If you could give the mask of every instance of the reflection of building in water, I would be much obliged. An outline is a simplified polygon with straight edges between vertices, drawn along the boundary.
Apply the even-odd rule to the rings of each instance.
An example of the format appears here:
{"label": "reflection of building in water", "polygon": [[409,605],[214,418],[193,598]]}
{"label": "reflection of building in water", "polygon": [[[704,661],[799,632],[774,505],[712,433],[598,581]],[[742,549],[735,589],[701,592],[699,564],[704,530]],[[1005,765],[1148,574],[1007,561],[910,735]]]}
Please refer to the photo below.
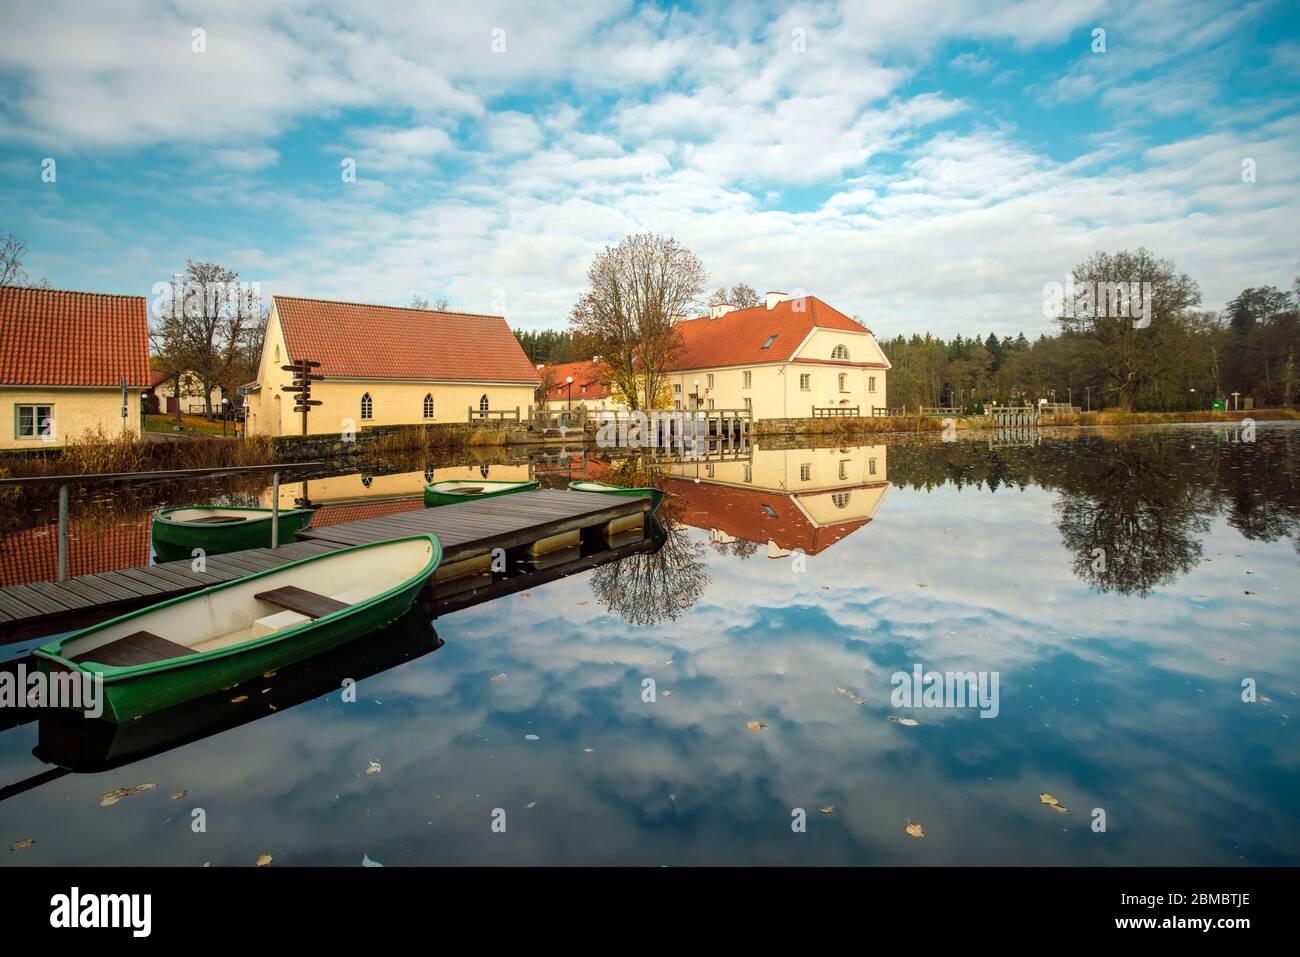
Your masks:
{"label": "reflection of building in water", "polygon": [[769,557],[780,557],[796,549],[815,555],[872,520],[889,486],[886,476],[886,446],[881,445],[854,448],[767,450],[755,448],[747,461],[699,462],[686,461],[669,466],[665,488],[680,505],[679,518],[689,525],[708,530],[713,541],[723,544],[743,540],[767,544]]}
{"label": "reflection of building in water", "polygon": [[[290,508],[307,496],[312,505],[326,506],[343,503],[362,503],[421,496],[426,483],[453,480],[487,479],[508,481],[529,480],[529,465],[477,464],[466,466],[444,467],[427,470],[385,474],[361,472],[297,482],[284,482],[280,488],[280,507]],[[260,506],[271,507],[271,488],[269,484],[260,494]]]}
{"label": "reflection of building in water", "polygon": [[[69,526],[68,559],[68,576],[73,577],[150,564],[150,520],[147,513],[140,520],[125,523],[70,521]],[[40,581],[55,581],[58,575],[58,527],[52,524],[17,531],[0,541],[0,588]]]}

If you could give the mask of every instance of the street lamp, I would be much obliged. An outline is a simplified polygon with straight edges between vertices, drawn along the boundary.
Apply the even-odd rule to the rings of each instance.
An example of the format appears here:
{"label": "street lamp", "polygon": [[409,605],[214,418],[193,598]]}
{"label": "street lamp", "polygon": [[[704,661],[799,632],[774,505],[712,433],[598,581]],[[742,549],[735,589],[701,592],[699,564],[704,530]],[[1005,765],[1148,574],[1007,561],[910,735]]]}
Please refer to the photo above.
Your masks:
{"label": "street lamp", "polygon": [[570,412],[571,410],[571,390],[573,381],[573,377],[571,375],[566,377],[566,383],[568,391],[567,405]]}
{"label": "street lamp", "polygon": [[223,438],[227,436],[227,422],[229,415],[230,399],[227,397],[222,397],[222,404]]}
{"label": "street lamp", "polygon": [[700,380],[695,378],[693,381],[695,406],[698,408],[700,404],[699,390]]}

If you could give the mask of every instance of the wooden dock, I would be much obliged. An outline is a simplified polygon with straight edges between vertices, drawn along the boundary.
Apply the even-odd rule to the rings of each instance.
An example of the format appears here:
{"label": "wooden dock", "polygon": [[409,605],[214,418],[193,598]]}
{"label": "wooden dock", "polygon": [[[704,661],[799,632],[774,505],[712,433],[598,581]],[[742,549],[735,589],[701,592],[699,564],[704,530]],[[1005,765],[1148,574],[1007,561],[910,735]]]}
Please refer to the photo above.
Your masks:
{"label": "wooden dock", "polygon": [[588,533],[613,520],[633,515],[650,507],[647,499],[545,489],[521,494],[407,512],[298,532],[298,541],[274,549],[264,548],[207,557],[204,572],[194,572],[188,560],[81,576],[60,583],[38,582],[0,589],[0,643],[9,643],[71,630],[180,595],[339,548],[417,534],[436,534],[443,546],[443,565],[479,557],[500,548],[509,555],[543,539],[573,531]]}

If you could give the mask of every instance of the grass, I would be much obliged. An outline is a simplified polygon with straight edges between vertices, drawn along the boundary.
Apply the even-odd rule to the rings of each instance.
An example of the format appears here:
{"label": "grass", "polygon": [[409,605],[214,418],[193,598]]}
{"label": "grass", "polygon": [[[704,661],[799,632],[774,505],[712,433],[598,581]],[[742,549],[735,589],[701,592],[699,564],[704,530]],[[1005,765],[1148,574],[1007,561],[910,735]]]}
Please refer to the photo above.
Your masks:
{"label": "grass", "polygon": [[[145,418],[144,430],[148,432],[165,433],[174,433],[178,424],[181,432],[219,436],[223,434],[221,420],[213,420],[197,415],[183,415],[179,423],[174,415],[158,414],[147,414]],[[225,435],[233,437],[235,433],[233,421],[227,421]]]}

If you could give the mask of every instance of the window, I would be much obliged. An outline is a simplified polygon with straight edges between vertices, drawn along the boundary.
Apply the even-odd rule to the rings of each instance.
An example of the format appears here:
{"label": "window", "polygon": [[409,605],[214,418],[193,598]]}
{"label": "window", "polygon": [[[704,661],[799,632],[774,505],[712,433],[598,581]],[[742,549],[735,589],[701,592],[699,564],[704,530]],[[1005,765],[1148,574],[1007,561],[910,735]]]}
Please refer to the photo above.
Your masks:
{"label": "window", "polygon": [[811,480],[811,464],[802,464],[800,467],[800,481],[807,482]]}
{"label": "window", "polygon": [[745,409],[752,411],[752,399],[749,397],[744,397],[743,401]]}
{"label": "window", "polygon": [[834,493],[832,496],[832,502],[836,507],[841,509],[846,508],[849,502],[851,493]]}
{"label": "window", "polygon": [[707,374],[707,382],[706,384],[708,389],[713,389],[715,384],[715,379],[713,374]]}
{"label": "window", "polygon": [[848,460],[842,460],[839,462],[838,473],[839,480],[847,480],[848,476],[847,470],[848,464]]}
{"label": "window", "polygon": [[434,401],[431,394],[426,394],[423,401],[423,417],[426,419],[434,419]]}
{"label": "window", "polygon": [[868,467],[869,466],[868,470],[870,475],[874,475],[877,474],[877,459],[873,457],[869,459]]}
{"label": "window", "polygon": [[875,376],[870,376],[868,379],[868,390],[870,393],[874,393],[877,391],[876,386],[876,381],[877,381]]}
{"label": "window", "polygon": [[707,408],[712,411],[715,407],[715,400],[711,398],[707,400]]}
{"label": "window", "polygon": [[846,346],[841,344],[835,347],[832,352],[831,358],[835,360],[849,360],[849,353]]}
{"label": "window", "polygon": [[675,410],[682,410],[682,404],[680,400],[675,400],[674,405]]}
{"label": "window", "polygon": [[55,435],[53,405],[15,405],[15,439],[53,439]]}
{"label": "window", "polygon": [[673,386],[673,393],[680,396],[682,388],[680,383],[674,383]]}
{"label": "window", "polygon": [[848,379],[847,374],[840,373],[838,377],[839,387],[839,391],[842,393],[848,392],[847,379]]}
{"label": "window", "polygon": [[360,405],[360,418],[363,420],[370,420],[373,416],[373,403],[370,395],[367,391],[361,398]]}
{"label": "window", "polygon": [[801,391],[811,391],[811,374],[801,374],[799,378],[800,388]]}
{"label": "window", "polygon": [[763,349],[767,349],[774,343],[777,338],[777,335],[772,335],[766,340],[761,348]]}
{"label": "window", "polygon": [[485,412],[489,410],[489,399],[487,395],[483,394],[480,399],[479,406],[480,412]]}
{"label": "window", "polygon": [[770,505],[766,504],[762,504],[761,507],[767,516],[775,518],[777,514],[775,510]]}
{"label": "window", "polygon": [[752,371],[743,371],[743,388],[748,389],[752,386]]}

